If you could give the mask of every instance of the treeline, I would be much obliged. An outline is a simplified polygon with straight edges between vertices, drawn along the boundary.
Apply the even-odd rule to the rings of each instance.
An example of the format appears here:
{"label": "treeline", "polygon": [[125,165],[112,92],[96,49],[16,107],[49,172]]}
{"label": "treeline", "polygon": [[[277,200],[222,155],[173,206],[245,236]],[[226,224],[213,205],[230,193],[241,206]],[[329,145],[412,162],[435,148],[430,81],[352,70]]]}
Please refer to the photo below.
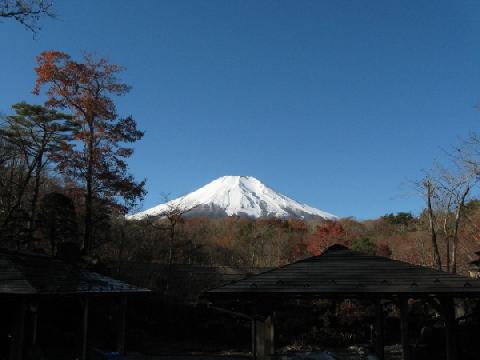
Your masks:
{"label": "treeline", "polygon": [[[220,219],[196,218],[179,219],[174,223],[167,218],[154,220],[134,221],[124,221],[115,228],[114,240],[105,244],[102,248],[102,255],[105,259],[122,262],[149,262],[259,267],[269,267],[281,265],[310,256],[319,254],[329,246],[340,243],[362,252],[381,255],[425,266],[434,265],[430,233],[430,222],[426,211],[417,217],[409,213],[388,214],[376,220],[360,221],[350,218],[346,218],[335,221],[312,221],[269,219],[261,219],[257,220],[235,217]],[[477,239],[475,230],[480,221],[480,206],[478,201],[472,201],[466,205],[466,216],[469,220],[462,224],[459,234],[461,248],[458,261],[460,271],[466,272],[475,252],[480,245]],[[445,238],[439,235],[438,241],[441,249],[445,249]]]}

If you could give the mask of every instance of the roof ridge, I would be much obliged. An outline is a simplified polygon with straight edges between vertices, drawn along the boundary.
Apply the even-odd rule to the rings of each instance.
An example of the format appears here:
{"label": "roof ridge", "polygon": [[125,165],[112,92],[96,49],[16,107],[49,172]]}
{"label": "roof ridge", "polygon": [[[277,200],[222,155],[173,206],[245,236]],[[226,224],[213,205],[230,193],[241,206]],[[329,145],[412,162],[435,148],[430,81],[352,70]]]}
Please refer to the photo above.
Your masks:
{"label": "roof ridge", "polygon": [[[320,257],[325,254],[328,249],[328,248],[322,252],[321,254],[312,256],[294,261],[295,262],[285,264],[277,267],[274,267],[265,271],[253,275],[254,276],[258,276],[262,275],[279,270],[292,265],[308,261],[308,260]],[[211,290],[213,290],[220,289],[232,284],[237,283],[250,278],[252,275],[248,275],[240,279],[231,281],[230,283],[224,284],[218,287],[215,287],[207,290],[207,292]],[[336,244],[329,247],[330,248],[336,245],[343,246],[339,244]],[[345,249],[349,249],[346,246]],[[336,251],[338,250],[333,250]]]}
{"label": "roof ridge", "polygon": [[356,294],[368,292],[375,293],[383,292],[392,293],[431,293],[451,291],[462,293],[480,292],[480,281],[461,275],[451,273],[378,255],[369,254],[353,250],[338,244],[329,247],[319,255],[309,257],[240,279],[209,290],[212,293],[271,293],[276,291],[284,293],[311,293],[317,291],[321,293],[332,293],[349,291]]}

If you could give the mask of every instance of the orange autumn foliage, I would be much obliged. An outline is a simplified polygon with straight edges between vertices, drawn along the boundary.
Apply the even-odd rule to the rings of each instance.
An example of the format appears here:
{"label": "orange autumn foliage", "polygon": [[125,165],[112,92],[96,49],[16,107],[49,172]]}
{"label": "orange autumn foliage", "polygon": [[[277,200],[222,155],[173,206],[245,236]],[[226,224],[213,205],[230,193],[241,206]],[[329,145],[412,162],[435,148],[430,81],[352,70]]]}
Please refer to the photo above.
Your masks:
{"label": "orange autumn foliage", "polygon": [[308,252],[313,255],[319,255],[327,248],[332,245],[336,243],[345,243],[344,229],[340,223],[335,221],[327,221],[321,225],[317,225],[315,230],[306,240],[306,244]]}

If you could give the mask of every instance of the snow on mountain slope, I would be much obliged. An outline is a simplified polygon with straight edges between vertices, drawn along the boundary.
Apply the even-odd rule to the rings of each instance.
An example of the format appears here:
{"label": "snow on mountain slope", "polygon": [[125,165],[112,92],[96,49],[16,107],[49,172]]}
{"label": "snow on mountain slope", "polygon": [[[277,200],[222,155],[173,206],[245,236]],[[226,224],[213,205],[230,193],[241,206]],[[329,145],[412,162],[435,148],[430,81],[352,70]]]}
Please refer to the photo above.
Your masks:
{"label": "snow on mountain slope", "polygon": [[190,210],[185,215],[190,216],[206,216],[210,217],[237,216],[256,218],[267,217],[288,218],[309,219],[313,218],[336,219],[336,216],[320,210],[298,202],[271,189],[255,178],[250,176],[225,176],[217,179],[195,191],[186,195],[130,216],[128,218],[138,220],[150,217],[159,217],[174,209]]}

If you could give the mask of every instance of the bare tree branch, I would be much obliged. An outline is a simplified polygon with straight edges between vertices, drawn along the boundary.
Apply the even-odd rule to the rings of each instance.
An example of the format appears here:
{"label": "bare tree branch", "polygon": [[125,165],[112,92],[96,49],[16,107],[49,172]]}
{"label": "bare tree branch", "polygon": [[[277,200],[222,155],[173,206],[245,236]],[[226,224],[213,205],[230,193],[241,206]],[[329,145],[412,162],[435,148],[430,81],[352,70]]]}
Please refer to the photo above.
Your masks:
{"label": "bare tree branch", "polygon": [[40,29],[39,22],[42,17],[47,17],[54,18],[53,5],[52,0],[0,0],[0,18],[9,18],[18,22],[33,33],[36,34]]}

